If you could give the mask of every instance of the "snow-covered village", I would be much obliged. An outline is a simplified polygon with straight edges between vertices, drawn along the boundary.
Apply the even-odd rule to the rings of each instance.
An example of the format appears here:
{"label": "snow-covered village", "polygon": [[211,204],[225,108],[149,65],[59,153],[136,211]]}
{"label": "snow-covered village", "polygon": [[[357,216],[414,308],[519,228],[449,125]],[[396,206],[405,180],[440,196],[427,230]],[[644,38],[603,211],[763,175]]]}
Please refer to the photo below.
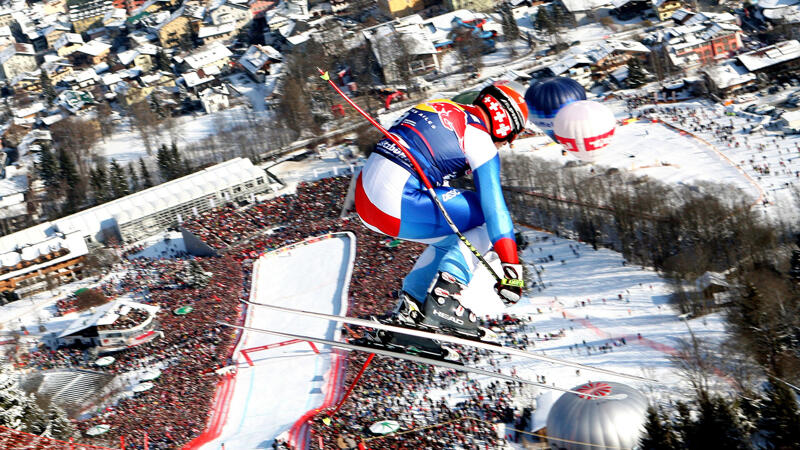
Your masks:
{"label": "snow-covered village", "polygon": [[643,0],[0,0],[0,449],[556,449],[800,449],[800,18],[800,0],[721,1]]}

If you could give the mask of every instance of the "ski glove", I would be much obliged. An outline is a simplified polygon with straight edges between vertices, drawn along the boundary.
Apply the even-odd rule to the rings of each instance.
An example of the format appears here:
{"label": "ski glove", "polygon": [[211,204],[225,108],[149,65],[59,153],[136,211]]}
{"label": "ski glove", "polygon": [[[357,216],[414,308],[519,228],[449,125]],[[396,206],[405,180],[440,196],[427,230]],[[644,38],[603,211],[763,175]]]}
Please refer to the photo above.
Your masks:
{"label": "ski glove", "polygon": [[517,303],[521,297],[524,285],[523,272],[523,266],[520,264],[502,263],[503,272],[504,278],[495,284],[494,288],[498,295],[507,307]]}

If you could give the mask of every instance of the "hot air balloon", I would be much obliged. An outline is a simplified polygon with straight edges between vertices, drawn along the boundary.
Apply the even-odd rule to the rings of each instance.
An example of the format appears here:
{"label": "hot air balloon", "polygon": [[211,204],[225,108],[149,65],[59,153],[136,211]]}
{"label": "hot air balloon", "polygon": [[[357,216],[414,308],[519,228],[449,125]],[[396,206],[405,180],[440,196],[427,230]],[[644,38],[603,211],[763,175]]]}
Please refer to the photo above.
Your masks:
{"label": "hot air balloon", "polygon": [[604,105],[594,101],[583,100],[568,104],[559,111],[554,120],[553,130],[556,140],[565,146],[566,150],[579,159],[591,161],[597,158],[598,151],[609,145],[613,137],[616,126],[616,121],[612,111]]}
{"label": "hot air balloon", "polygon": [[585,89],[577,82],[567,77],[550,77],[535,82],[526,90],[525,97],[529,112],[529,120],[553,138],[553,120],[560,109],[570,103],[586,99]]}

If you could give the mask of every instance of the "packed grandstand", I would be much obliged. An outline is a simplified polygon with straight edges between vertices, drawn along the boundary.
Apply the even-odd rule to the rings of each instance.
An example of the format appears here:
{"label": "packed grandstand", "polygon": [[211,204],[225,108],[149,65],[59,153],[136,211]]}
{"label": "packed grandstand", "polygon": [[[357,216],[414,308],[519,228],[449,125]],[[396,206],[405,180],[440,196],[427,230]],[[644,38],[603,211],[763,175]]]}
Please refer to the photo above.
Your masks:
{"label": "packed grandstand", "polygon": [[[137,247],[123,253],[124,257],[110,272],[117,274],[99,287],[107,297],[129,296],[139,302],[160,306],[156,317],[164,333],[162,338],[115,353],[115,364],[97,368],[83,350],[71,348],[50,349],[43,346],[31,353],[19,355],[15,365],[20,369],[84,369],[115,374],[151,367],[161,368],[161,375],[154,387],[96,411],[87,410],[75,423],[85,444],[113,447],[140,448],[145,439],[150,448],[175,448],[188,444],[202,433],[207,424],[221,370],[229,365],[239,334],[221,326],[216,322],[243,323],[244,310],[239,299],[248,297],[253,257],[310,237],[336,231],[350,231],[357,237],[356,255],[349,293],[348,316],[363,316],[385,313],[396,301],[392,294],[423,248],[421,244],[405,243],[401,249],[386,247],[381,236],[364,228],[354,216],[340,217],[350,178],[340,177],[299,184],[295,194],[281,196],[243,208],[230,205],[207,212],[181,225],[216,250],[217,257],[195,257],[182,252],[165,252],[158,258],[135,258]],[[437,448],[456,441],[465,446],[495,447],[499,438],[490,423],[497,420],[508,422],[515,419],[510,400],[519,387],[498,382],[483,387],[454,372],[435,372],[429,367],[382,358],[372,363],[332,424],[322,422],[322,415],[312,421],[310,445],[314,449],[320,441],[345,445],[363,440],[364,436],[356,436],[380,410],[383,417],[401,421],[407,429],[420,431],[368,444],[370,448]],[[470,399],[453,408],[440,401],[431,401],[422,414],[407,414],[419,393],[447,385],[454,385]],[[180,277],[188,258],[199,262],[204,270],[213,274],[206,286],[188,286]],[[344,382],[348,386],[364,362],[364,354],[350,353]],[[59,314],[74,311],[75,297],[58,302]],[[85,432],[100,424],[109,425],[109,431],[92,439]],[[192,314],[178,315],[173,312],[184,305],[192,305]],[[486,354],[466,353],[468,359],[487,358]],[[134,324],[143,319],[138,312],[127,319]],[[511,342],[522,347],[527,343]]]}

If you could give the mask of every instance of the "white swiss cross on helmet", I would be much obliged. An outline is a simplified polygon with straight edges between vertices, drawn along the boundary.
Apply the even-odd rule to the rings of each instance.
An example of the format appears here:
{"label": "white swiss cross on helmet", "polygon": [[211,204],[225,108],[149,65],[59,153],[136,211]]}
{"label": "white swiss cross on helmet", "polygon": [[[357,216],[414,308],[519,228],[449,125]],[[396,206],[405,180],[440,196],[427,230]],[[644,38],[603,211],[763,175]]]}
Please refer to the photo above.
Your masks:
{"label": "white swiss cross on helmet", "polygon": [[515,82],[503,81],[494,83],[484,88],[473,103],[482,109],[486,114],[489,123],[486,124],[494,142],[510,142],[524,129],[528,114],[527,106],[523,97],[524,87]]}

